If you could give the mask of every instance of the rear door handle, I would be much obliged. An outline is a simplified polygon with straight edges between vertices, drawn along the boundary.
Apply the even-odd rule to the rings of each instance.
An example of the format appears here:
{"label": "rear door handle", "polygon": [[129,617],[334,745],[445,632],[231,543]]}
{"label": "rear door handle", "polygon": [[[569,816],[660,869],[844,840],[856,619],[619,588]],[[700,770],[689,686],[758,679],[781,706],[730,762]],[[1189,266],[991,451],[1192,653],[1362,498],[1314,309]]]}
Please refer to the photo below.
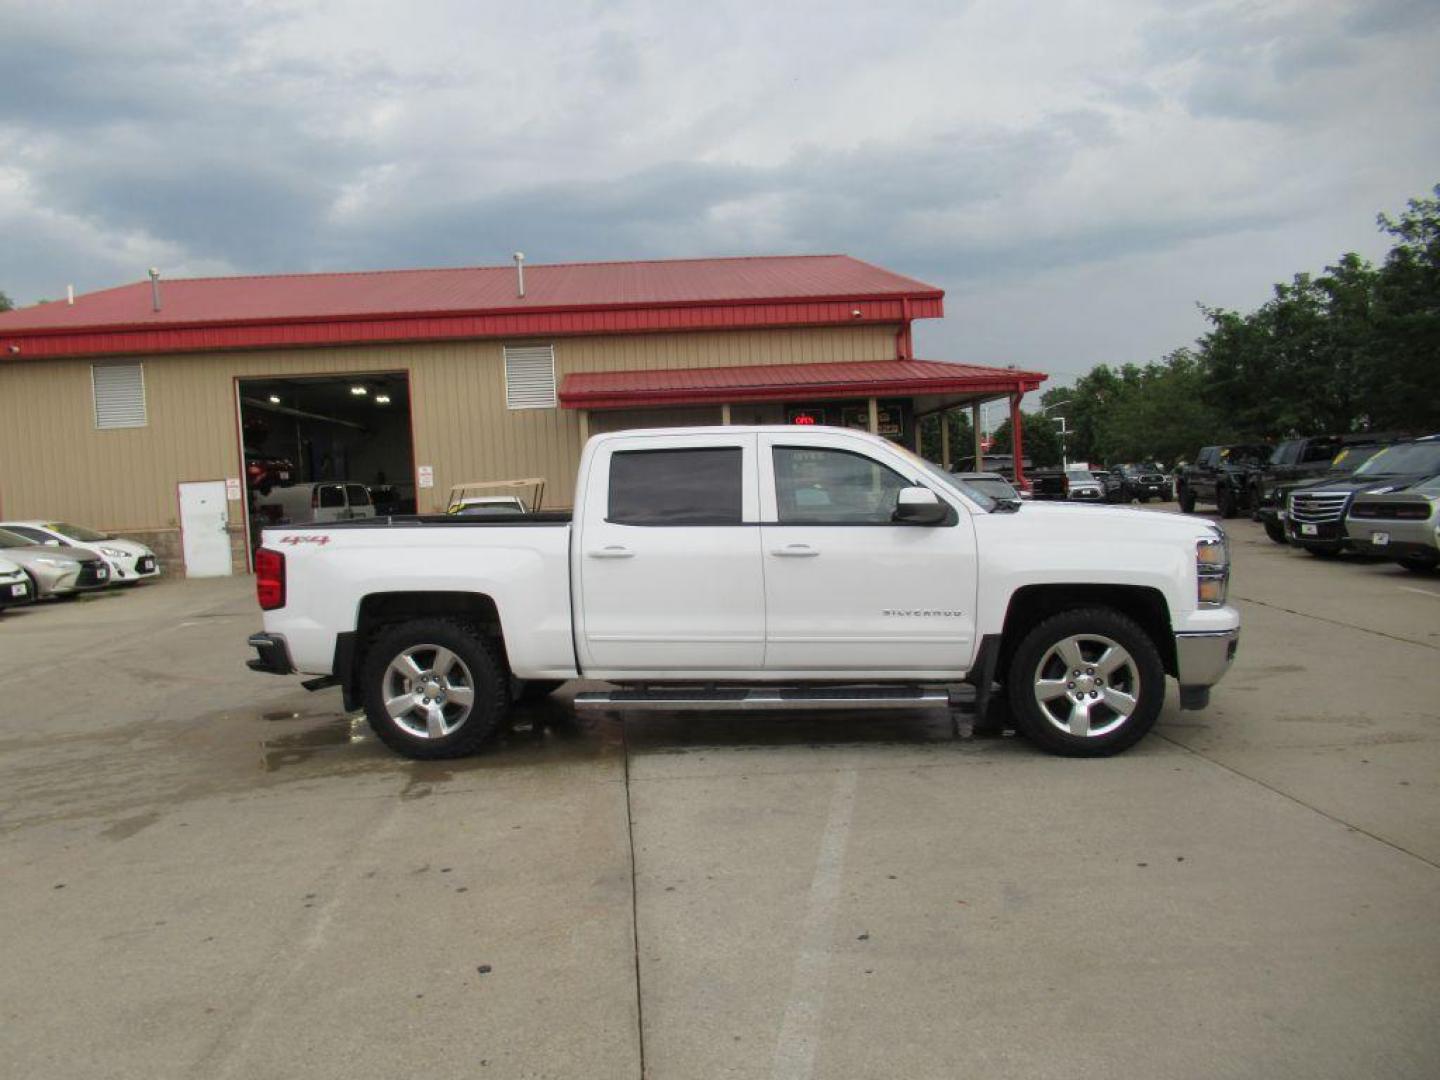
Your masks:
{"label": "rear door handle", "polygon": [[619,545],[609,545],[604,548],[591,550],[587,553],[591,558],[606,559],[621,559],[633,557],[635,553],[630,549]]}
{"label": "rear door handle", "polygon": [[803,558],[816,557],[820,554],[818,550],[807,544],[793,544],[780,548],[772,549],[771,554],[778,557],[792,557]]}

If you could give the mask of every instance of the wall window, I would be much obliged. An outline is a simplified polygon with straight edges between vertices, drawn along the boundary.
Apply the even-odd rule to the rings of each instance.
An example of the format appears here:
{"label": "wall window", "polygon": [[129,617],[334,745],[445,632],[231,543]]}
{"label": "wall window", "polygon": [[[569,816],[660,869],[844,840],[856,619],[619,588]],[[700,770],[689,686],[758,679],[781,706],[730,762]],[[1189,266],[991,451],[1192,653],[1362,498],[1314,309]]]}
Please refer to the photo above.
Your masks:
{"label": "wall window", "polygon": [[775,447],[773,451],[778,520],[782,524],[879,524],[891,522],[900,489],[910,486],[910,482],[889,468],[863,455],[836,449]]}
{"label": "wall window", "polygon": [[742,449],[728,448],[626,451],[613,453],[610,463],[608,521],[618,524],[657,526],[686,525],[736,525],[742,522]]}
{"label": "wall window", "polygon": [[553,345],[540,346],[504,347],[504,360],[507,408],[512,410],[529,409],[554,409],[557,403]]}
{"label": "wall window", "polygon": [[142,363],[128,364],[92,364],[92,385],[96,428],[103,429],[144,427],[148,424]]}

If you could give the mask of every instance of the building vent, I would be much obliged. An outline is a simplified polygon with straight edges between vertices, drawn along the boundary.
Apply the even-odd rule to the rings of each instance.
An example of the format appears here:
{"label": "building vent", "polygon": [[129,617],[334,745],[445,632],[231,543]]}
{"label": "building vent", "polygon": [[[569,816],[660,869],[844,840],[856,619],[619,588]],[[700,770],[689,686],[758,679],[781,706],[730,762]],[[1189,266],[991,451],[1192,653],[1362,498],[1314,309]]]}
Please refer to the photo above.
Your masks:
{"label": "building vent", "polygon": [[142,363],[122,364],[92,365],[92,382],[96,427],[101,429],[131,428],[148,426]]}
{"label": "building vent", "polygon": [[553,345],[544,346],[504,347],[504,356],[507,406],[510,410],[555,408],[557,403]]}

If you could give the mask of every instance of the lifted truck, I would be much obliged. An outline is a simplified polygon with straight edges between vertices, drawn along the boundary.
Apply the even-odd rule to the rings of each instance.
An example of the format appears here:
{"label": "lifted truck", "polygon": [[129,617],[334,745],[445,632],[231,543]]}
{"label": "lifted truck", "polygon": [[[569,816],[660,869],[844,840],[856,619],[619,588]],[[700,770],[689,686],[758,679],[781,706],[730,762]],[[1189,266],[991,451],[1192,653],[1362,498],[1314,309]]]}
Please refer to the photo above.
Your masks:
{"label": "lifted truck", "polygon": [[618,684],[615,690],[577,695],[577,708],[686,710],[948,708],[954,684],[970,682],[981,709],[999,682],[1020,731],[1052,753],[1091,756],[1116,753],[1140,740],[1161,712],[1167,673],[1179,681],[1181,708],[1202,708],[1236,653],[1240,618],[1226,603],[1229,549],[1219,528],[1182,517],[1121,509],[998,502],[884,439],[851,430],[784,426],[646,430],[597,435],[582,452],[574,512],[481,519],[428,516],[265,531],[255,570],[265,631],[250,638],[260,672],[309,674],[308,688],[339,685],[347,708],[363,707],[377,736],[397,752],[422,759],[472,753],[503,719],[515,696],[580,677]]}
{"label": "lifted truck", "polygon": [[1265,444],[1239,444],[1203,447],[1193,464],[1186,467],[1180,474],[1177,485],[1177,499],[1183,512],[1189,514],[1201,503],[1214,505],[1222,518],[1231,518],[1250,510],[1251,475],[1265,464],[1273,450]]}

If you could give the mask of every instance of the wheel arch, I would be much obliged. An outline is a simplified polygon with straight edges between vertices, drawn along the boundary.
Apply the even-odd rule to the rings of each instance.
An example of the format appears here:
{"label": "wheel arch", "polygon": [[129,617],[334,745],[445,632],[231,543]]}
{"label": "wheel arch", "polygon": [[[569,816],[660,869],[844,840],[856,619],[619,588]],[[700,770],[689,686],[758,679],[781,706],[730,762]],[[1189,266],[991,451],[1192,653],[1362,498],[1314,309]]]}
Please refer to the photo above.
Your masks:
{"label": "wheel arch", "polygon": [[472,629],[477,635],[494,643],[501,661],[508,667],[503,626],[498,606],[491,595],[476,592],[415,590],[370,593],[362,598],[358,607],[355,632],[338,636],[333,671],[339,677],[347,710],[358,708],[363,700],[361,678],[369,646],[386,627],[423,617],[445,617],[458,620]]}
{"label": "wheel arch", "polygon": [[1013,594],[1006,612],[997,670],[1007,672],[1016,648],[1031,628],[1050,616],[1069,610],[1094,607],[1107,608],[1125,615],[1137,623],[1151,639],[1160,655],[1165,672],[1173,676],[1178,671],[1172,623],[1166,599],[1158,589],[1145,586],[1105,585],[1076,583],[1024,586]]}

